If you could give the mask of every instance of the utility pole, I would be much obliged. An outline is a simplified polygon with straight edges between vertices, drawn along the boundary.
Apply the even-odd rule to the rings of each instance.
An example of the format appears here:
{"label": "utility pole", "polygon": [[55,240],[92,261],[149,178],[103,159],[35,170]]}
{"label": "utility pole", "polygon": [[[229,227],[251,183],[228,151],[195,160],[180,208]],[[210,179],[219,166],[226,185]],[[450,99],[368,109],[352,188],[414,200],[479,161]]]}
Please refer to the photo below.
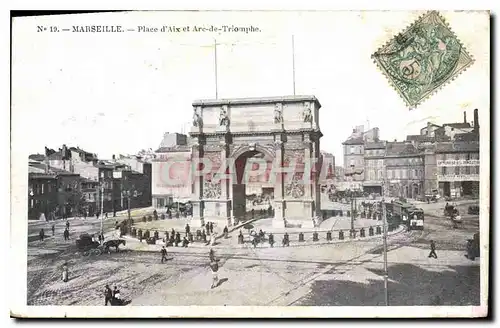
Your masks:
{"label": "utility pole", "polygon": [[295,50],[294,39],[294,35],[292,35],[292,64],[293,82],[293,93],[294,97],[296,95],[295,78]]}
{"label": "utility pole", "polygon": [[215,98],[218,99],[218,76],[217,57],[217,42],[215,38],[214,41],[214,64],[215,82]]}
{"label": "utility pole", "polygon": [[131,198],[130,191],[127,192],[128,198],[128,218],[130,221],[131,217]]}
{"label": "utility pole", "polygon": [[103,233],[103,225],[104,207],[104,181],[102,181],[101,184],[101,219],[100,224],[101,236]]}
{"label": "utility pole", "polygon": [[[388,273],[387,250],[387,213],[386,206],[384,198],[384,196],[382,196],[382,200],[383,230],[383,243],[384,265],[384,283],[385,305],[389,307],[388,288]],[[383,183],[382,190],[382,195],[384,195],[384,185]]]}

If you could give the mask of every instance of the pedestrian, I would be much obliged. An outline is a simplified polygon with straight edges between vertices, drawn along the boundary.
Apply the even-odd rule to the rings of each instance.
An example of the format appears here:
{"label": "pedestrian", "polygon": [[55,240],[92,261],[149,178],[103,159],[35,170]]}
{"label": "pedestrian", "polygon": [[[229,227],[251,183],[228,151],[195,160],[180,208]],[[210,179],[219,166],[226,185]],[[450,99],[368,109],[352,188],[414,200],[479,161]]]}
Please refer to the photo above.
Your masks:
{"label": "pedestrian", "polygon": [[208,221],[207,224],[205,226],[206,234],[209,235],[210,233],[210,224]]}
{"label": "pedestrian", "polygon": [[39,233],[40,240],[43,241],[45,236],[44,231],[44,229],[42,228]]}
{"label": "pedestrian", "polygon": [[52,232],[53,237],[55,234],[55,224],[52,224],[52,228],[51,226]]}
{"label": "pedestrian", "polygon": [[69,278],[68,275],[68,267],[67,262],[64,262],[63,266],[62,267],[62,278],[63,282],[67,282]]}
{"label": "pedestrian", "polygon": [[106,220],[108,217],[108,213],[106,211],[105,216]]}
{"label": "pedestrian", "polygon": [[216,262],[216,259],[214,250],[211,248],[209,252],[209,258],[210,262]]}
{"label": "pedestrian", "polygon": [[175,238],[175,232],[174,228],[172,228],[171,232],[171,236],[172,234]]}
{"label": "pedestrian", "polygon": [[274,243],[274,237],[272,233],[270,233],[268,237],[270,246],[273,247]]}
{"label": "pedestrian", "polygon": [[178,245],[181,241],[180,234],[178,231],[175,236],[175,246],[178,247]]}
{"label": "pedestrian", "polygon": [[104,293],[105,297],[105,306],[109,305],[108,304],[112,305],[112,301],[113,295],[112,291],[109,286],[108,284],[107,286],[106,284]]}
{"label": "pedestrian", "polygon": [[225,226],[223,231],[225,239],[226,238],[228,238],[228,228],[229,227]]}
{"label": "pedestrian", "polygon": [[69,231],[67,227],[66,229],[65,229],[63,234],[65,242],[67,240],[69,240]]}
{"label": "pedestrian", "polygon": [[182,244],[182,248],[183,247],[187,248],[189,243],[189,241],[185,235],[183,238]]}
{"label": "pedestrian", "polygon": [[112,302],[113,300],[112,305],[121,305],[122,301],[120,291],[115,284],[113,291]]}
{"label": "pedestrian", "polygon": [[97,212],[96,214],[96,218],[98,221],[99,217],[99,212]]}
{"label": "pedestrian", "polygon": [[69,221],[66,221],[66,228],[69,229],[70,225]]}
{"label": "pedestrian", "polygon": [[165,247],[164,245],[161,250],[161,256],[162,254],[161,263],[164,263],[164,260],[166,263],[167,259],[167,251]]}
{"label": "pedestrian", "polygon": [[186,224],[185,229],[186,235],[189,235],[190,231],[190,227],[189,224]]}
{"label": "pedestrian", "polygon": [[436,248],[435,243],[432,239],[430,242],[430,244],[431,250],[428,256],[429,258],[433,257],[433,258],[437,259],[437,255],[435,250]]}
{"label": "pedestrian", "polygon": [[287,246],[288,248],[289,244],[289,237],[288,233],[285,232],[284,237],[283,235],[282,246]]}
{"label": "pedestrian", "polygon": [[212,282],[211,289],[212,289],[218,286],[218,281],[219,283],[218,276],[218,262],[216,261],[212,261],[210,264],[210,266],[212,274]]}
{"label": "pedestrian", "polygon": [[213,224],[211,221],[209,224],[210,233],[213,234]]}

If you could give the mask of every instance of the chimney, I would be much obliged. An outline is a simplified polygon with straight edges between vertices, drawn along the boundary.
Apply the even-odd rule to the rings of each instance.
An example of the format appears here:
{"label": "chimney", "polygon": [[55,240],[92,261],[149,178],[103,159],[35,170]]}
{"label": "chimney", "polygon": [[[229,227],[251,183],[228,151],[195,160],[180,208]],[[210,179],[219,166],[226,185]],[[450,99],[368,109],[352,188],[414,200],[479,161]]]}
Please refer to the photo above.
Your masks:
{"label": "chimney", "polygon": [[114,162],[115,160],[115,155],[113,153],[112,158]]}
{"label": "chimney", "polygon": [[464,117],[463,115],[464,119],[464,121],[462,122],[467,123],[466,112],[465,110],[463,113]]}
{"label": "chimney", "polygon": [[475,109],[474,112],[474,132],[479,132],[478,109]]}

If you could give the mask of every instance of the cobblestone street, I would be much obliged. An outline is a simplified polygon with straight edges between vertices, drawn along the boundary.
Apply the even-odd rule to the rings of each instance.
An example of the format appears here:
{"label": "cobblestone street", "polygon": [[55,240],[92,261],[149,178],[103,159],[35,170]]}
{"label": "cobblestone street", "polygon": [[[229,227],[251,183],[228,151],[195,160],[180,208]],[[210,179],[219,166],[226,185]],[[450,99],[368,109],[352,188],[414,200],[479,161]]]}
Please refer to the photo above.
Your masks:
{"label": "cobblestone street", "polygon": [[[168,262],[161,264],[160,245],[148,245],[126,237],[127,243],[121,252],[85,257],[79,254],[74,245],[74,238],[88,226],[73,223],[72,241],[66,242],[56,232],[56,237],[29,243],[28,266],[28,305],[104,305],[103,289],[106,284],[118,286],[124,298],[132,305],[384,305],[382,240],[381,236],[370,239],[337,243],[284,248],[280,247],[270,248],[234,247],[234,233],[229,240],[222,239],[215,249],[221,265],[219,273],[220,286],[210,290],[211,278],[208,255],[209,247],[200,245],[186,248],[168,247]],[[432,216],[433,210],[430,208],[424,231],[400,232],[389,237],[389,292],[391,305],[430,305],[436,303],[450,305],[466,305],[479,304],[479,259],[471,261],[464,257],[466,238],[470,238],[476,227],[477,216],[465,216],[465,227],[459,230],[450,228],[436,210],[436,217]],[[434,239],[437,245],[438,260],[428,258],[428,241]],[[61,279],[61,266],[66,260],[69,267],[69,281],[65,284]],[[89,225],[95,229],[99,226],[94,222]]]}

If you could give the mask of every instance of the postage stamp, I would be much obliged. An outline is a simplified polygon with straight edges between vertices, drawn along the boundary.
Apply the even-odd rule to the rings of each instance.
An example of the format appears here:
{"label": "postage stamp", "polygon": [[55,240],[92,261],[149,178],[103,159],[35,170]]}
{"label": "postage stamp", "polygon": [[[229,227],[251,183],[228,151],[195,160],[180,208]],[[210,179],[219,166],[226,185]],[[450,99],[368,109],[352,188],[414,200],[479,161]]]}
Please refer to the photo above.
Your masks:
{"label": "postage stamp", "polygon": [[376,51],[372,56],[376,63],[405,102],[410,108],[414,108],[427,98],[456,77],[475,61],[467,52],[442,16],[436,11],[431,11],[419,18],[419,19],[403,32],[397,35],[385,45]]}

